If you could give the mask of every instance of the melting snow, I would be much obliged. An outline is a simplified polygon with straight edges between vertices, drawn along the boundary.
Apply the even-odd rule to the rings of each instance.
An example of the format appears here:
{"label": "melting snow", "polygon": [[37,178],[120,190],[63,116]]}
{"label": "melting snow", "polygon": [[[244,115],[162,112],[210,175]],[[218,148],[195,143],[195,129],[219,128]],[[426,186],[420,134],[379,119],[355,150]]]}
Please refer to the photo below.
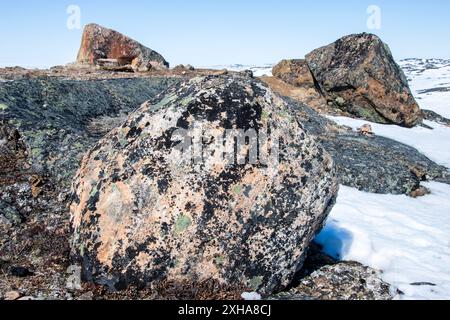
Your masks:
{"label": "melting snow", "polygon": [[406,196],[390,195],[379,195],[362,192],[352,188],[341,186],[337,202],[331,213],[326,226],[315,240],[323,246],[326,253],[339,259],[356,261],[383,271],[383,279],[405,294],[398,294],[396,299],[450,299],[450,185],[431,182],[422,184],[433,192],[427,196],[415,199]]}
{"label": "melting snow", "polygon": [[429,121],[424,121],[424,124],[434,129],[430,129],[418,126],[410,129],[394,125],[388,125],[378,124],[362,120],[343,117],[337,117],[329,116],[327,117],[341,125],[344,125],[356,130],[366,123],[370,124],[374,133],[377,135],[386,137],[403,143],[411,146],[415,148],[420,152],[438,164],[450,168],[450,127],[445,126]]}

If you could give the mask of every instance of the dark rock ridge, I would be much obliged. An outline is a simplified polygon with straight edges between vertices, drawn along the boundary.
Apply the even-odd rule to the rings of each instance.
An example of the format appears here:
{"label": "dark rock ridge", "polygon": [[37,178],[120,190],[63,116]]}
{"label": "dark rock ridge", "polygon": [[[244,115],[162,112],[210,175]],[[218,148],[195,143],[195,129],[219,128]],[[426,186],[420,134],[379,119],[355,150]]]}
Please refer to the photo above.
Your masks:
{"label": "dark rock ridge", "polygon": [[70,187],[71,181],[79,165],[82,155],[106,133],[124,121],[127,115],[145,101],[152,98],[179,80],[172,78],[144,78],[91,81],[80,81],[46,77],[47,78],[25,79],[0,83],[0,145],[1,151],[0,187],[1,213],[14,223],[22,221],[35,209],[42,215],[56,206],[46,203],[47,195],[56,195],[52,201],[56,201],[59,193]]}
{"label": "dark rock ridge", "polygon": [[90,24],[85,27],[80,48],[77,59],[77,63],[83,63],[100,66],[108,70],[127,71],[148,71],[152,69],[165,69],[169,67],[168,62],[158,53],[146,47],[134,40],[116,31],[94,24]]}
{"label": "dark rock ridge", "polygon": [[[131,285],[141,287],[162,282],[199,284],[210,279],[228,285],[268,294],[286,287],[302,264],[309,244],[321,228],[335,200],[337,189],[334,167],[330,157],[297,123],[290,114],[286,102],[259,81],[245,75],[230,74],[193,79],[174,86],[159,97],[145,104],[130,116],[126,122],[103,138],[85,157],[75,179],[71,208],[73,235],[71,244],[74,258],[82,264],[85,279],[109,286],[114,289],[121,289]],[[178,147],[185,139],[176,132],[180,129],[189,129],[195,125],[214,132],[220,137],[229,129],[255,130],[260,135],[268,131],[281,137],[279,163],[264,164],[260,152],[256,163],[231,163],[225,164],[220,159],[221,152],[205,152],[203,162],[193,165],[190,160],[184,161]],[[212,143],[218,138],[206,139]]]}
{"label": "dark rock ridge", "polygon": [[307,55],[305,60],[284,60],[274,67],[273,72],[274,76],[291,85],[302,88],[306,87],[309,91],[302,95],[297,100],[310,104],[311,97],[317,100],[316,96],[322,95],[326,98],[328,105],[337,110],[339,114],[360,118],[379,123],[391,123],[407,127],[411,127],[421,122],[422,116],[420,109],[409,88],[407,80],[403,72],[394,60],[388,46],[375,35],[363,33],[344,37],[329,45],[315,50]]}
{"label": "dark rock ridge", "polygon": [[292,109],[292,111],[309,134],[316,136],[326,150],[330,153],[336,164],[340,184],[352,187],[368,192],[386,194],[409,194],[419,188],[422,181],[432,180],[445,183],[450,183],[450,174],[446,168],[438,165],[419,152],[414,148],[384,137],[363,135],[340,126],[324,117],[304,104],[296,102],[290,98],[285,97]]}

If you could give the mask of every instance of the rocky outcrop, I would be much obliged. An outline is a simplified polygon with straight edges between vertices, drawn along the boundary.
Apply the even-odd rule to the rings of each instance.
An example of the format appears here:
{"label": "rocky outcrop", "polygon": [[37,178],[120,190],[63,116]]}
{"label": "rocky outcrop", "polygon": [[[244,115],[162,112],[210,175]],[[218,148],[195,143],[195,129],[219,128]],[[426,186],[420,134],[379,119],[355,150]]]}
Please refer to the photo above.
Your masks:
{"label": "rocky outcrop", "polygon": [[130,67],[136,71],[148,71],[152,69],[167,69],[169,66],[168,62],[158,53],[146,47],[134,40],[116,31],[94,24],[90,24],[85,27],[80,48],[77,59],[77,63],[83,63],[92,65],[101,66],[111,69],[121,71],[128,71]]}
{"label": "rocky outcrop", "polygon": [[315,50],[306,56],[306,60],[314,78],[329,102],[338,108],[351,115],[375,122],[396,124],[402,126],[411,127],[419,123],[422,118],[420,109],[409,89],[407,80],[402,70],[395,62],[387,45],[380,40],[377,36],[363,33],[344,37],[332,44]]}
{"label": "rocky outcrop", "polygon": [[336,164],[340,184],[356,188],[366,192],[386,194],[404,194],[409,195],[418,189],[422,181],[432,180],[446,183],[450,183],[450,175],[445,167],[438,165],[412,147],[390,139],[374,135],[367,135],[340,126],[324,117],[311,108],[304,104],[296,102],[291,98],[285,97],[292,109],[292,113],[304,127],[310,135],[314,135],[331,155]]}
{"label": "rocky outcrop", "polygon": [[[85,157],[75,179],[71,207],[73,235],[71,243],[74,258],[82,264],[84,279],[109,286],[114,289],[121,289],[131,285],[141,287],[162,282],[196,285],[211,280],[229,286],[269,293],[287,286],[303,262],[308,245],[322,225],[333,204],[337,191],[334,167],[330,157],[299,125],[289,112],[287,104],[262,83],[247,76],[230,74],[193,79],[174,86],[158,98],[145,104],[130,116],[126,123],[103,138]],[[234,136],[239,141],[248,141],[242,144],[235,144]],[[194,138],[194,146],[184,144]],[[224,150],[223,136],[228,147]],[[270,149],[270,158],[264,156]]]}
{"label": "rocky outcrop", "polygon": [[65,210],[66,203],[58,198],[61,193],[62,200],[78,167],[83,154],[105,134],[125,121],[128,113],[134,111],[137,106],[150,99],[180,80],[160,77],[93,81],[68,80],[61,78],[42,77],[44,78],[24,79],[0,83],[0,162],[0,219],[6,216],[6,223],[20,223],[34,212],[38,212],[37,216],[44,218],[57,212],[57,207]]}
{"label": "rocky outcrop", "polygon": [[301,280],[300,284],[290,291],[277,295],[275,299],[296,300],[392,300],[394,296],[390,290],[390,285],[381,279],[381,273],[378,271],[355,262],[341,262],[333,265],[327,265],[315,271]]}

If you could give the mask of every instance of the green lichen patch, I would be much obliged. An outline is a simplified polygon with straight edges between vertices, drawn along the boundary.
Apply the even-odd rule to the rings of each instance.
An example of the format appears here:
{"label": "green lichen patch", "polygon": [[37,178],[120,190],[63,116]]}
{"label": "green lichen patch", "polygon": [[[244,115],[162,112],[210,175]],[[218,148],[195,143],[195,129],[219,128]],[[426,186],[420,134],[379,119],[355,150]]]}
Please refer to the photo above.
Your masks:
{"label": "green lichen patch", "polygon": [[242,192],[242,186],[240,185],[236,185],[232,188],[232,192],[236,195],[240,195]]}
{"label": "green lichen patch", "polygon": [[249,284],[250,289],[254,290],[255,291],[259,289],[263,283],[263,278],[262,276],[258,276],[256,277],[252,277],[254,278],[250,279]]}
{"label": "green lichen patch", "polygon": [[0,103],[0,111],[4,111],[8,109],[8,106],[4,104]]}
{"label": "green lichen patch", "polygon": [[182,233],[188,229],[192,224],[192,221],[190,217],[186,215],[183,215],[179,216],[176,222],[174,232],[175,235],[178,235]]}

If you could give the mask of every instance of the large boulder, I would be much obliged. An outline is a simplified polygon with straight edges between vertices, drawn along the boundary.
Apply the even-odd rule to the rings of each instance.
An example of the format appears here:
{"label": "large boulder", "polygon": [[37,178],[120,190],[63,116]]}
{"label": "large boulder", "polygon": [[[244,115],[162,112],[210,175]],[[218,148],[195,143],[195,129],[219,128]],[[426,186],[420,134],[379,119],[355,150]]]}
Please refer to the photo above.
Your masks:
{"label": "large boulder", "polygon": [[169,66],[168,62],[158,53],[144,46],[138,42],[116,31],[94,24],[88,24],[84,29],[81,46],[77,58],[78,63],[102,66],[108,64],[116,68],[130,66],[136,71],[147,71],[151,69],[167,69]]}
{"label": "large boulder", "polygon": [[388,46],[375,35],[363,33],[344,37],[334,43],[315,50],[306,56],[307,63],[315,79],[328,101],[349,114],[371,121],[383,123],[392,123],[407,127],[411,127],[419,123],[422,117],[420,109],[409,89],[407,80],[401,68],[396,64]]}
{"label": "large boulder", "polygon": [[[323,224],[334,203],[338,187],[333,163],[330,157],[314,139],[306,133],[290,113],[288,104],[259,81],[243,75],[229,74],[195,79],[174,86],[154,101],[143,104],[122,126],[109,133],[85,156],[74,182],[71,209],[73,236],[71,243],[74,259],[83,265],[83,279],[119,289],[132,285],[139,287],[161,283],[191,283],[193,287],[204,281],[214,281],[222,285],[269,293],[287,286],[303,263],[307,247]],[[240,130],[256,133],[256,138],[249,136],[245,139]],[[184,144],[192,139],[200,143],[192,147]],[[200,138],[191,132],[208,133]],[[234,138],[248,143],[236,144]],[[265,157],[270,149],[269,159]]]}

